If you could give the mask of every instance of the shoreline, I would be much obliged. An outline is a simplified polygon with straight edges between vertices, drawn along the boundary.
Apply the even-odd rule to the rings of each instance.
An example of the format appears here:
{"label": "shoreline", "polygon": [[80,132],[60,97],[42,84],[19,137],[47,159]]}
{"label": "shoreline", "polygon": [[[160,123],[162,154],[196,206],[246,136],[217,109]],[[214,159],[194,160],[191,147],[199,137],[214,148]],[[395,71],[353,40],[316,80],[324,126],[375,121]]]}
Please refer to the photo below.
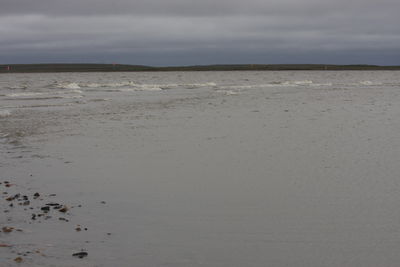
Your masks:
{"label": "shoreline", "polygon": [[54,64],[51,63],[47,64],[4,64],[0,65],[0,73],[52,73],[75,72],[167,72],[180,71],[184,72],[189,71],[373,71],[386,70],[391,71],[396,70],[400,70],[400,66],[389,66],[367,65],[344,65],[322,64],[238,64],[214,65],[173,66],[158,67],[138,65],[116,64],[87,64],[83,63],[75,64],[66,64],[60,63]]}

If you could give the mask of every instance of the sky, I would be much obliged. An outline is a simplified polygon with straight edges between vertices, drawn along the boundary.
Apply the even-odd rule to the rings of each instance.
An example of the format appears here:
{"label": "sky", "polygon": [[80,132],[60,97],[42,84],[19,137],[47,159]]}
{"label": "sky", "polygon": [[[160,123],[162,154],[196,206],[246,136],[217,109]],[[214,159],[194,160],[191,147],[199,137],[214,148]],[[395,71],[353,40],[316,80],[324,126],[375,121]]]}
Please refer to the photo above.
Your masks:
{"label": "sky", "polygon": [[112,63],[160,66],[220,64],[283,64],[296,63],[400,65],[400,0],[214,0],[0,0],[0,64],[25,63]]}

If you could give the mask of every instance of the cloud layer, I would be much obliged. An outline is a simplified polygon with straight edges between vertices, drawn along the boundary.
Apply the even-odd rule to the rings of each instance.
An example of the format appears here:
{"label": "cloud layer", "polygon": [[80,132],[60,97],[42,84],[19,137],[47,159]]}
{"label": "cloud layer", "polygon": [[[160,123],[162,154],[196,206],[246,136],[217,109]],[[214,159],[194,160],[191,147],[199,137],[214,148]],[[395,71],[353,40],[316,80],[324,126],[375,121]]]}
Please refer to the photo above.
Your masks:
{"label": "cloud layer", "polygon": [[229,0],[210,1],[158,0],[117,0],[113,1],[95,0],[66,1],[52,0],[3,0],[0,6],[0,63],[61,62],[110,62],[117,61],[123,63],[157,65],[232,63],[337,63],[400,64],[400,18],[397,13],[400,8],[400,1],[384,0],[379,2],[367,0],[339,0],[335,1],[297,0],[264,1],[258,0],[243,1]]}

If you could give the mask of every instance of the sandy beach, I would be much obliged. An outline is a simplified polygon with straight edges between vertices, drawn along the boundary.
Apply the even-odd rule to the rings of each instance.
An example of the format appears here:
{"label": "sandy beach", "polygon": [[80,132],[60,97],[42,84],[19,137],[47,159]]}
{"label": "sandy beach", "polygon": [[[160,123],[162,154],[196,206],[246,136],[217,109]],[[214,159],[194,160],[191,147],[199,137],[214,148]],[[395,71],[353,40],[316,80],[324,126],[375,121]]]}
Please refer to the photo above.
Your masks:
{"label": "sandy beach", "polygon": [[110,73],[8,74],[0,75],[0,266],[172,266],[177,267],[198,266],[228,267],[238,266],[349,266],[398,266],[400,259],[399,161],[400,157],[400,77],[396,71],[355,71],[239,72]]}

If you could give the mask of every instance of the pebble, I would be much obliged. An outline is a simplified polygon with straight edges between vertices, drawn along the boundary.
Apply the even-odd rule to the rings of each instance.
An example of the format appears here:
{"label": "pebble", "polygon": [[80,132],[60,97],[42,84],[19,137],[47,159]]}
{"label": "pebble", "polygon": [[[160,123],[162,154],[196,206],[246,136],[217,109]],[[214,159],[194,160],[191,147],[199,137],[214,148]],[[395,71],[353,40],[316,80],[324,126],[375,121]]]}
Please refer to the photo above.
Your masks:
{"label": "pebble", "polygon": [[53,202],[45,204],[47,206],[62,206],[58,203],[54,203]]}
{"label": "pebble", "polygon": [[[2,199],[11,202],[11,203],[6,204],[10,207],[14,207],[14,203],[23,206],[30,206],[23,209],[27,211],[31,209],[33,212],[28,212],[27,217],[30,213],[30,219],[33,220],[28,222],[29,224],[38,223],[42,222],[41,218],[45,220],[53,218],[52,217],[47,215],[51,213],[51,209],[55,209],[62,213],[67,213],[73,206],[68,207],[67,205],[61,204],[54,202],[50,202],[46,204],[38,206],[31,205],[30,199],[35,199],[43,200],[44,197],[38,192],[35,192],[32,196],[32,193],[25,195],[18,193],[14,195],[8,193],[3,191],[2,194],[7,195]],[[17,250],[11,253],[13,253],[19,256],[13,260],[17,263],[21,263],[25,261],[24,257],[32,252],[21,253],[17,253]],[[22,232],[22,230],[13,227],[5,226],[2,227],[0,232],[5,233],[18,232]],[[83,258],[88,256],[88,252],[82,251],[72,254],[73,257]],[[82,226],[78,224],[75,229],[78,232],[84,231],[88,231],[88,228]],[[14,186],[17,188],[18,186],[7,181],[0,182],[0,183],[7,187]],[[0,243],[0,248],[14,247],[11,245]],[[69,222],[69,220],[60,216],[57,220],[62,221]],[[52,197],[56,196],[56,194],[50,194],[46,197]],[[106,201],[101,201],[100,204],[106,204]],[[45,255],[37,251],[34,253],[39,253],[43,256]],[[13,210],[7,210],[4,212],[10,212]],[[83,207],[80,204],[76,207]],[[11,223],[11,218],[7,220]],[[111,232],[106,234],[111,235]],[[86,243],[90,243],[87,240]]]}
{"label": "pebble", "polygon": [[14,259],[15,262],[20,263],[24,260],[20,257],[18,257]]}
{"label": "pebble", "polygon": [[88,256],[88,254],[89,253],[85,252],[81,251],[83,252],[73,253],[72,256],[80,258],[83,258]]}
{"label": "pebble", "polygon": [[68,207],[67,206],[63,206],[63,208],[59,209],[59,211],[64,213],[68,211]]}
{"label": "pebble", "polygon": [[15,228],[11,227],[4,226],[3,228],[2,226],[2,231],[5,233],[9,233],[13,231],[13,229]]}
{"label": "pebble", "polygon": [[45,207],[41,207],[41,210],[45,211],[49,211],[50,209],[50,207],[48,206],[43,206]]}

